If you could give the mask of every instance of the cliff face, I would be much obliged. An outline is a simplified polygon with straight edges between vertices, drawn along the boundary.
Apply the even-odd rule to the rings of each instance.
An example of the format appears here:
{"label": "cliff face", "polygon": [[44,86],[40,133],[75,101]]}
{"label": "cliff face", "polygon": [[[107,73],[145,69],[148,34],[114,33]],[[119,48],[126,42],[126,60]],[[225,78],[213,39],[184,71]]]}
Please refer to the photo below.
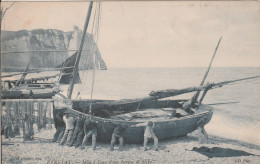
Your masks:
{"label": "cliff face", "polygon": [[[40,29],[29,31],[24,30],[15,32],[9,31],[2,31],[1,35],[2,39],[1,46],[1,52],[21,52],[35,51],[39,50],[39,52],[29,53],[7,53],[1,54],[2,59],[1,66],[3,68],[8,68],[4,70],[24,70],[28,63],[32,55],[34,56],[31,63],[30,68],[54,68],[59,65],[63,62],[75,52],[41,52],[47,50],[77,50],[80,44],[81,39],[82,35],[82,31],[75,27],[73,32],[65,32],[58,30],[50,29],[46,30]],[[82,51],[82,57],[80,61],[80,69],[89,69],[93,68],[93,60],[88,60],[86,63],[87,53],[89,51]],[[97,61],[102,69],[106,69],[106,65],[101,56],[99,52],[97,55]],[[83,50],[88,50],[91,42],[91,38],[89,34],[88,34],[84,43]],[[92,53],[88,59],[93,59],[93,55]],[[14,69],[7,69],[9,68],[16,68]]]}

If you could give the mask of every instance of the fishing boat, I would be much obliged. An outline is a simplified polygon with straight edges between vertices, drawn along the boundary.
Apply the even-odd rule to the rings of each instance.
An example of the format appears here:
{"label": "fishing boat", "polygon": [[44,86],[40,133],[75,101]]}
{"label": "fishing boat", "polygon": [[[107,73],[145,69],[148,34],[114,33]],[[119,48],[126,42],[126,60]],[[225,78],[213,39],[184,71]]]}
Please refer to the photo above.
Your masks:
{"label": "fishing boat", "polygon": [[[92,9],[93,3],[91,0],[89,7],[83,31],[83,34],[80,47],[75,58],[75,63],[71,78],[69,79],[68,98],[66,101],[71,101],[72,106],[66,110],[73,115],[82,115],[99,123],[97,128],[98,132],[97,139],[104,142],[110,142],[114,127],[119,124],[123,124],[127,127],[124,134],[125,143],[140,143],[143,141],[144,127],[133,127],[138,124],[149,121],[153,121],[155,126],[154,131],[159,140],[175,137],[185,136],[197,129],[196,123],[202,118],[206,118],[205,125],[211,121],[214,110],[212,106],[201,104],[208,90],[220,87],[224,85],[238,81],[246,80],[260,77],[258,76],[222,82],[216,84],[212,83],[204,85],[204,82],[207,76],[221,40],[221,37],[219,41],[207,70],[200,85],[200,86],[181,89],[173,89],[158,91],[153,91],[146,97],[137,99],[119,100],[116,101],[112,100],[103,100],[83,99],[71,99],[74,86],[74,80],[76,77],[84,39],[88,26]],[[194,96],[188,100],[172,100],[171,97],[191,92],[195,92]],[[199,101],[198,98],[201,91],[204,91]],[[95,17],[99,18],[98,13],[95,13]],[[57,107],[55,110],[59,110]],[[176,113],[173,116],[172,113]]]}
{"label": "fishing boat", "polygon": [[[24,72],[20,73],[9,74],[7,75],[1,76],[2,84],[2,91],[1,98],[4,99],[50,99],[57,94],[63,98],[66,97],[60,93],[61,89],[60,90],[60,85],[66,84],[65,85],[69,84],[70,77],[72,73],[77,53],[75,53],[67,59],[61,64],[56,66],[56,68],[52,69],[37,69],[29,70],[29,66],[34,56],[32,56]],[[26,79],[25,77],[29,74],[34,73],[38,73],[46,71],[54,71],[60,70],[60,73],[55,75],[30,78]],[[64,50],[60,51],[60,50],[56,51],[52,50],[43,50],[39,51],[35,51],[35,53],[40,52],[59,52],[74,51],[72,50]],[[19,80],[3,80],[2,78],[17,76],[22,75]],[[81,82],[78,71],[73,82],[76,84]],[[55,82],[48,82],[49,79],[54,79],[56,78]],[[18,53],[24,53],[23,51]]]}
{"label": "fishing boat", "polygon": [[[152,120],[155,124],[154,131],[159,140],[168,139],[168,138],[185,136],[187,134],[192,132],[197,129],[196,124],[200,119],[206,117],[207,119],[206,124],[211,120],[214,110],[211,106],[205,105],[200,105],[194,114],[191,115],[187,114],[182,115],[183,111],[180,109],[180,105],[184,100],[158,100],[148,101],[140,105],[140,101],[136,102],[119,104],[116,106],[111,105],[112,111],[110,116],[103,117],[99,116],[100,112],[99,114],[97,111],[97,116],[88,114],[80,112],[80,104],[84,104],[84,107],[88,106],[90,102],[85,100],[72,100],[74,109],[68,109],[69,112],[76,115],[84,115],[98,122],[97,128],[98,132],[97,139],[104,142],[110,142],[114,127],[118,124],[123,124],[127,126],[127,127],[124,133],[124,141],[127,143],[139,143],[143,142],[144,127],[130,127],[134,125]],[[171,111],[177,109],[176,117],[171,117]],[[141,111],[143,112],[135,116],[136,113],[140,112]],[[158,114],[158,111],[164,114]],[[151,115],[146,115],[145,113],[149,113]],[[137,112],[129,112],[131,111],[135,111],[138,110]],[[117,113],[126,113],[124,114],[119,114]]]}
{"label": "fishing boat", "polygon": [[[127,129],[125,131],[124,135],[126,143],[139,143],[143,141],[144,127],[131,127],[144,122],[153,121],[155,125],[154,131],[159,140],[175,137],[179,137],[184,136],[196,130],[197,128],[196,124],[200,119],[205,119],[204,125],[208,124],[212,117],[214,110],[211,106],[203,104],[201,103],[205,95],[208,90],[218,88],[230,83],[257,78],[260,78],[260,76],[255,76],[251,77],[233,80],[216,83],[212,83],[196,87],[192,87],[181,89],[174,89],[158,91],[153,91],[146,97],[138,99],[120,100],[115,101],[113,100],[71,100],[72,104],[72,108],[67,109],[68,112],[74,115],[82,115],[88,118],[90,118],[98,122],[98,140],[100,141],[109,142],[111,138],[115,125],[122,124],[126,125]],[[204,91],[199,101],[195,102],[193,106],[186,109],[184,104],[193,99],[183,100],[178,100],[166,99],[164,98],[180,95],[186,93],[194,92],[198,93],[198,91]],[[174,116],[170,115],[174,111],[176,112]]]}
{"label": "fishing boat", "polygon": [[[62,65],[58,65],[55,69],[37,69],[29,70],[30,63],[31,63],[34,56],[32,56],[24,72],[20,73],[9,74],[7,75],[1,76],[2,82],[2,91],[1,98],[4,99],[50,99],[57,94],[64,98],[64,96],[60,93],[61,89],[60,90],[60,85],[64,84],[68,84],[70,77],[72,73],[73,65],[75,62],[76,53],[75,53],[61,64]],[[25,77],[29,74],[34,73],[38,73],[46,71],[52,71],[55,70],[60,70],[60,73],[55,75],[45,76],[30,78],[26,79]],[[19,79],[15,80],[3,80],[2,78],[17,76],[22,75]],[[76,84],[81,82],[80,81],[79,75],[77,72],[77,79],[74,80]],[[48,82],[49,79],[55,79],[56,77],[57,81],[53,82]],[[49,50],[44,51],[42,50],[38,52],[50,52]],[[56,51],[59,52],[64,52],[67,50],[62,50],[64,51]],[[51,52],[55,51],[51,50]],[[19,53],[23,53],[25,52],[21,52]]]}
{"label": "fishing boat", "polygon": [[1,78],[8,77],[10,77],[22,74],[22,76],[17,80],[3,80],[2,85],[2,89],[1,98],[4,99],[44,99],[51,98],[55,95],[60,92],[60,86],[53,82],[52,83],[46,82],[40,82],[40,83],[37,81],[44,81],[53,78],[57,78],[55,77],[59,75],[48,76],[44,76],[42,77],[25,79],[25,78],[29,72],[29,67],[33,57],[31,57],[30,61],[27,66],[25,70],[25,72],[21,73],[13,74],[11,75],[1,76]]}
{"label": "fishing boat", "polygon": [[[1,98],[4,99],[46,99],[51,98],[61,91],[60,90],[59,86],[54,83],[37,83],[33,84],[23,84],[18,87],[16,87],[5,89],[2,90]],[[4,83],[9,83],[5,81],[4,81]],[[5,86],[4,88],[6,88]]]}

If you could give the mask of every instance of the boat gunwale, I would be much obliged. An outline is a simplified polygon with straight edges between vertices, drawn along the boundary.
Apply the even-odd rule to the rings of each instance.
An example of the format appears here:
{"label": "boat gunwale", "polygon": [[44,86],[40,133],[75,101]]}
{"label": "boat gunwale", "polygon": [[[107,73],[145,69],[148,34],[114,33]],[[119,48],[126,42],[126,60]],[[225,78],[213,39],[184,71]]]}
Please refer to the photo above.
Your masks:
{"label": "boat gunwale", "polygon": [[[94,119],[98,121],[109,122],[113,122],[126,123],[130,123],[134,124],[146,122],[147,121],[135,121],[119,120],[115,120],[107,118],[103,118],[101,117],[95,116],[85,113],[81,112],[71,108],[67,108],[68,111],[76,112],[77,114],[81,114],[85,115],[89,117],[91,117],[91,119]],[[181,117],[177,118],[174,118],[170,120],[156,120],[152,121],[157,123],[160,122],[170,122],[179,120],[183,120],[195,117],[198,117],[202,115],[209,114],[214,112],[214,108],[208,105],[202,104],[200,105],[207,107],[209,110],[202,112],[194,114]]]}

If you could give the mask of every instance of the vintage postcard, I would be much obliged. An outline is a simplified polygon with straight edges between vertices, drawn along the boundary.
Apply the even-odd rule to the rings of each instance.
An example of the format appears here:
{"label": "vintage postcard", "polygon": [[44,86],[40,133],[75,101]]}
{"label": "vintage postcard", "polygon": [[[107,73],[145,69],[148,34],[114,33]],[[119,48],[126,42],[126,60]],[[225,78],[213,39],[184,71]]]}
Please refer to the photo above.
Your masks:
{"label": "vintage postcard", "polygon": [[86,164],[104,164],[201,163],[259,163],[260,159],[260,46],[260,1],[63,1],[3,1],[1,5],[1,163],[10,163]]}

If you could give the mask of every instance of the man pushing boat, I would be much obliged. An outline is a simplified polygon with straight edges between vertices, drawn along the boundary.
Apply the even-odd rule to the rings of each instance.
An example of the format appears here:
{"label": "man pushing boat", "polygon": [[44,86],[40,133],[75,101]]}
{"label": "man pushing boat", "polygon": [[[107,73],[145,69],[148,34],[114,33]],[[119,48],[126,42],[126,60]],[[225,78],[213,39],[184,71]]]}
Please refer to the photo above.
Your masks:
{"label": "man pushing boat", "polygon": [[207,143],[208,139],[208,135],[204,128],[205,123],[206,125],[207,117],[203,117],[196,123],[196,127],[198,128],[198,139],[200,144],[205,143]]}
{"label": "man pushing boat", "polygon": [[122,151],[123,149],[124,140],[123,135],[124,132],[127,127],[127,125],[125,124],[121,125],[123,124],[120,124],[116,125],[116,126],[113,131],[112,137],[110,145],[110,151],[113,151],[114,149],[114,145],[116,141],[117,138],[119,138],[119,151]]}
{"label": "man pushing boat", "polygon": [[142,123],[130,126],[133,127],[140,127],[145,126],[144,139],[144,151],[147,151],[147,142],[151,139],[155,140],[154,141],[154,150],[157,151],[158,151],[158,139],[155,134],[153,130],[155,126],[155,124],[151,121],[146,122],[148,123]]}
{"label": "man pushing boat", "polygon": [[63,119],[65,123],[65,131],[63,136],[60,142],[60,145],[64,145],[65,142],[66,144],[67,145],[68,145],[70,141],[71,140],[73,135],[74,125],[75,120],[72,116],[71,118],[69,112],[65,112],[63,118]]}
{"label": "man pushing boat", "polygon": [[91,116],[90,118],[86,118],[85,122],[84,123],[84,131],[85,135],[82,143],[81,149],[84,149],[85,148],[89,138],[92,136],[92,149],[94,150],[96,149],[96,145],[97,129],[97,124],[98,122],[91,119]]}
{"label": "man pushing boat", "polygon": [[57,113],[56,110],[54,110],[54,123],[56,130],[56,131],[53,138],[52,142],[60,142],[63,136],[65,129],[65,124],[62,118],[63,116],[61,115],[63,115],[61,110],[57,110]]}
{"label": "man pushing boat", "polygon": [[79,146],[82,142],[84,135],[84,125],[85,119],[82,115],[78,115],[76,122],[76,125],[74,130],[72,139],[69,141],[68,146],[72,147],[74,143],[74,146],[75,148],[79,147]]}

